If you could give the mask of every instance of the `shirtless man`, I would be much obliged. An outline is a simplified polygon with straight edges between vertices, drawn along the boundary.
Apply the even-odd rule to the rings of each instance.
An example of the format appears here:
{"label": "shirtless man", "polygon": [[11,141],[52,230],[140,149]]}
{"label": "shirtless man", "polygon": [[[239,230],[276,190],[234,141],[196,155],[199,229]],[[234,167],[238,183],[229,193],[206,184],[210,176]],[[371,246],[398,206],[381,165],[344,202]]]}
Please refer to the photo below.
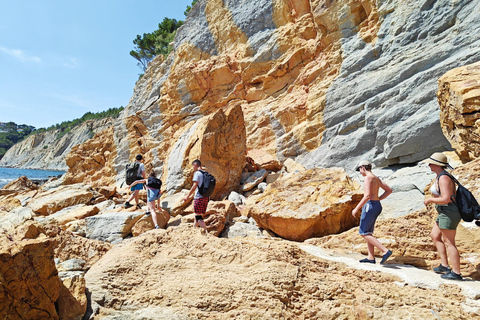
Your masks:
{"label": "shirtless man", "polygon": [[[360,172],[364,178],[364,195],[361,201],[352,212],[354,218],[357,214],[361,207],[362,209],[359,232],[362,237],[367,241],[368,253],[368,257],[359,261],[363,263],[371,263],[375,264],[374,247],[376,247],[384,253],[380,263],[383,264],[391,255],[393,253],[384,246],[373,236],[373,232],[376,219],[380,215],[382,208],[380,201],[384,199],[392,193],[392,189],[378,178],[371,171],[372,166],[370,162],[366,160],[362,160],[358,165],[356,170]],[[379,198],[378,193],[380,188],[381,188],[385,191]]]}

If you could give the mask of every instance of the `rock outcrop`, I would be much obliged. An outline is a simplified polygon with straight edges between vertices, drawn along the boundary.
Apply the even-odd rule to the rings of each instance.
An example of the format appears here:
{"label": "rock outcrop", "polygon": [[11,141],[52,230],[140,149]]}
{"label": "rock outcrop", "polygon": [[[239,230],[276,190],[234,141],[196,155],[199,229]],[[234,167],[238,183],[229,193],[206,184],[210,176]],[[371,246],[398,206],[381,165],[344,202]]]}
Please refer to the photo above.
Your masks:
{"label": "rock outcrop", "polygon": [[73,147],[82,143],[89,139],[95,134],[104,130],[111,126],[114,120],[110,118],[98,120],[89,120],[78,126],[73,128],[70,132],[63,134],[58,130],[49,131],[33,135],[18,143],[11,147],[0,161],[0,166],[5,166],[19,168],[23,168],[66,171],[68,167],[65,162],[66,157]]}
{"label": "rock outcrop", "polygon": [[249,215],[254,218],[260,228],[269,230],[286,239],[298,241],[303,241],[311,237],[318,237],[340,232],[350,229],[358,223],[358,218],[353,218],[351,213],[363,196],[358,184],[354,182],[348,177],[343,169],[332,168],[330,169],[311,169],[297,174],[284,176],[268,186],[262,195],[248,199]]}
{"label": "rock outcrop", "polygon": [[460,157],[465,161],[469,161],[478,158],[480,153],[480,62],[450,70],[438,80],[438,89],[437,96],[441,111],[440,118],[444,135],[449,141]]}
{"label": "rock outcrop", "polygon": [[398,278],[377,272],[349,269],[341,264],[326,262],[307,254],[291,243],[260,239],[225,239],[201,235],[199,230],[178,227],[170,230],[156,230],[125,241],[111,250],[84,275],[92,302],[91,319],[101,319],[110,315],[141,319],[141,314],[147,319],[279,319],[283,318],[328,319],[370,319],[375,318],[392,319],[407,318],[414,313],[418,318],[427,319],[432,318],[432,310],[441,318],[466,318],[474,316],[463,308],[465,299],[455,290],[435,290],[393,284]]}
{"label": "rock outcrop", "polygon": [[13,240],[3,236],[0,239],[0,318],[5,319],[59,319],[55,307],[55,303],[59,297],[60,283],[54,261],[54,252],[53,241],[45,237],[41,238],[21,241],[11,241]]}

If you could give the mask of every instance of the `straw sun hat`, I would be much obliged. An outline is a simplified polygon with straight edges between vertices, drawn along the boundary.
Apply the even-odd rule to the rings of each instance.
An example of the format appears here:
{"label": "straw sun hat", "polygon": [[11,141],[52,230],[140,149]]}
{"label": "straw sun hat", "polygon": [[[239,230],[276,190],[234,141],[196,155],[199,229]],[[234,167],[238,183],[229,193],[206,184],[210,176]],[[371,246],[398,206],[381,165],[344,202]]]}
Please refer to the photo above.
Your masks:
{"label": "straw sun hat", "polygon": [[448,159],[447,158],[443,153],[439,152],[435,153],[433,153],[430,157],[420,162],[423,163],[432,164],[444,167],[450,167],[448,163]]}

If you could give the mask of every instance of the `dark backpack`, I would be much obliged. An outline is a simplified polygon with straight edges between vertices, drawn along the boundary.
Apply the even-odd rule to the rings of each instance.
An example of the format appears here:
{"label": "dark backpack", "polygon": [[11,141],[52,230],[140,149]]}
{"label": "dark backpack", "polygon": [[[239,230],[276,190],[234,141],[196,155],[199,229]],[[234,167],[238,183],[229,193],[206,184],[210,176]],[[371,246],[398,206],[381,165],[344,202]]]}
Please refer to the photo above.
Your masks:
{"label": "dark backpack", "polygon": [[450,174],[445,172],[443,172],[439,175],[438,179],[443,175],[447,175],[458,185],[456,193],[455,198],[451,197],[457,207],[461,216],[462,220],[469,222],[480,219],[480,206],[475,198],[471,192],[460,184],[458,180]]}
{"label": "dark backpack", "polygon": [[203,170],[199,170],[202,174],[203,178],[203,182],[201,186],[198,187],[199,193],[204,197],[210,197],[212,194],[214,190],[216,183],[216,181],[214,177],[209,173]]}
{"label": "dark backpack", "polygon": [[147,186],[151,188],[160,190],[162,185],[162,181],[159,179],[155,177],[149,177],[148,179]]}
{"label": "dark backpack", "polygon": [[126,165],[126,184],[129,185],[136,181],[137,180],[139,180],[143,177],[140,177],[138,172],[140,163],[138,162],[134,162]]}

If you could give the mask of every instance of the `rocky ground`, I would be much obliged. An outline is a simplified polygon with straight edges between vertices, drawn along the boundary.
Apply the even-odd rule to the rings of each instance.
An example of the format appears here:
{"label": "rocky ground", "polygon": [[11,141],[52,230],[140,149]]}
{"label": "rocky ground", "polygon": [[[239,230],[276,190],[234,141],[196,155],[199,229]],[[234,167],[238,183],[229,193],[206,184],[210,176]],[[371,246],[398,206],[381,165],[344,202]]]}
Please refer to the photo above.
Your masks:
{"label": "rocky ground", "polygon": [[[193,209],[180,203],[182,193],[163,197],[162,206],[166,209],[161,217],[163,229],[153,231],[151,218],[132,208],[125,210],[122,205],[126,195],[114,188],[93,188],[85,184],[60,185],[54,180],[39,188],[24,178],[6,186],[0,200],[0,205],[14,207],[0,214],[2,283],[0,316],[6,319],[265,319],[467,319],[480,316],[480,256],[477,251],[480,244],[480,228],[471,223],[464,223],[459,227],[457,239],[464,282],[443,281],[430,269],[440,262],[429,236],[434,213],[430,208],[403,215],[401,210],[378,221],[375,233],[394,253],[386,266],[366,266],[357,262],[366,252],[366,245],[358,234],[358,227],[345,226],[344,232],[293,242],[275,234],[279,224],[255,213],[275,195],[290,203],[288,213],[271,212],[272,220],[287,219],[292,234],[302,235],[306,221],[316,219],[314,224],[308,222],[309,230],[328,230],[329,221],[341,221],[342,215],[350,216],[352,206],[344,197],[349,194],[361,194],[360,185],[340,169],[322,169],[306,170],[298,165],[274,174],[244,174],[242,189],[251,189],[242,193],[232,193],[229,200],[210,202],[207,214],[208,235],[192,227]],[[403,172],[410,181],[429,188],[421,178],[425,173],[425,167],[409,167],[388,172],[380,170],[392,184],[407,186],[398,179],[398,172]],[[478,159],[454,171],[461,181],[475,182],[480,164]],[[289,200],[285,193],[289,190],[302,201]],[[318,217],[311,216],[316,205],[326,209],[317,211]],[[326,182],[333,187],[322,189]]]}

